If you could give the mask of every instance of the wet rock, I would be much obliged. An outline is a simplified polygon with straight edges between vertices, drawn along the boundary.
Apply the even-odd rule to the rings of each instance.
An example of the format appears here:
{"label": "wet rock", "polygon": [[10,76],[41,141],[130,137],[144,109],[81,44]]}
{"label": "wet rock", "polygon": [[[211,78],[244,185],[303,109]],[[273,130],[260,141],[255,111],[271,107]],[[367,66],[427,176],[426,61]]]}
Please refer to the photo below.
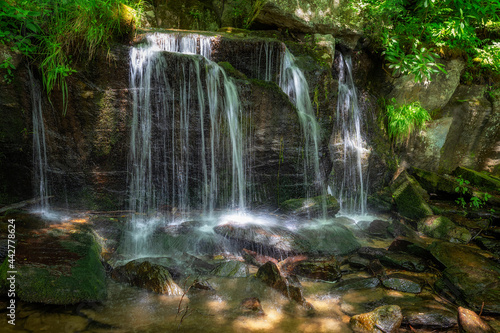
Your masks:
{"label": "wet rock", "polygon": [[427,192],[436,194],[440,197],[456,198],[457,193],[455,190],[457,183],[451,176],[445,175],[440,175],[436,173],[418,168],[412,166],[411,171],[412,175]]}
{"label": "wet rock", "polygon": [[363,268],[367,267],[370,263],[370,260],[363,258],[357,255],[352,255],[354,256],[349,257],[347,261],[351,267],[356,268]]}
{"label": "wet rock", "polygon": [[404,237],[412,238],[412,239],[417,237],[417,233],[411,228],[405,224],[401,221],[400,221],[394,220],[396,221],[392,221],[391,225],[388,227],[388,231],[395,237],[403,236]]}
{"label": "wet rock", "polygon": [[476,237],[474,241],[483,249],[485,249],[493,253],[498,257],[500,257],[500,240],[495,239],[487,237]]}
{"label": "wet rock", "polygon": [[280,207],[284,212],[289,213],[296,214],[300,216],[306,216],[311,215],[315,216],[321,214],[323,208],[323,204],[325,204],[327,214],[330,216],[334,216],[340,209],[340,205],[336,199],[333,196],[328,195],[324,196],[320,196],[304,199],[306,198],[293,199],[287,200],[280,204]]}
{"label": "wet rock", "polygon": [[[93,234],[87,225],[72,225],[71,223],[56,225],[58,229],[49,227],[21,230],[21,220],[17,234],[16,255],[15,267],[17,272],[16,279],[16,296],[24,301],[51,304],[73,304],[86,301],[90,302],[101,301],[106,298],[107,292],[105,280],[106,276],[104,268],[100,261],[100,255],[101,249]],[[9,283],[7,271],[12,270],[8,268],[8,261],[4,261],[4,263],[0,268],[0,276],[4,277],[0,280],[0,289],[8,289]]]}
{"label": "wet rock", "polygon": [[358,254],[363,257],[370,259],[379,259],[382,264],[393,267],[398,268],[404,269],[410,271],[419,272],[423,272],[426,268],[426,264],[424,260],[418,257],[409,254],[396,252],[391,252],[384,249],[377,248],[364,247],[358,250]]}
{"label": "wet rock", "polygon": [[403,318],[401,308],[395,305],[385,305],[387,306],[382,306],[375,309],[371,312],[353,316],[350,321],[350,326],[354,332],[359,332],[366,333],[371,332],[376,333],[380,332],[393,333],[397,332],[401,324]]}
{"label": "wet rock", "polygon": [[458,307],[458,323],[460,332],[465,333],[494,333],[495,331],[490,325],[481,319],[479,315],[472,311],[462,307]]}
{"label": "wet rock", "polygon": [[204,280],[200,280],[196,279],[197,280],[194,280],[190,288],[196,290],[208,290],[213,291],[214,289],[210,284],[209,282]]}
{"label": "wet rock", "polygon": [[173,280],[169,272],[165,267],[151,263],[147,261],[140,262],[132,261],[124,265],[114,269],[111,276],[114,280],[125,283],[129,283],[130,285],[149,290],[159,294],[176,295],[182,295],[183,291]]}
{"label": "wet rock", "polygon": [[391,188],[396,205],[398,213],[405,217],[412,219],[418,219],[433,215],[433,211],[432,210],[424,198],[428,193],[418,184],[419,183],[404,170],[391,185]]}
{"label": "wet rock", "polygon": [[344,255],[355,251],[360,248],[360,245],[353,233],[347,228],[345,226],[332,224],[326,224],[319,227],[315,226],[305,226],[300,229],[300,233],[306,238],[311,245],[310,253],[316,253],[322,255]]}
{"label": "wet rock", "polygon": [[433,215],[420,220],[418,223],[418,230],[428,236],[439,239],[448,240],[454,242],[468,243],[472,237],[470,233],[467,229],[458,226],[446,217],[435,215]]}
{"label": "wet rock", "polygon": [[310,259],[302,261],[295,266],[293,273],[298,275],[307,277],[312,279],[316,279],[326,281],[336,281],[340,279],[342,275],[338,261],[333,257],[329,258],[322,258]]}
{"label": "wet rock", "polygon": [[365,269],[373,276],[378,278],[382,280],[386,278],[386,273],[385,269],[378,259],[377,259],[370,261],[369,265]]}
{"label": "wet rock", "polygon": [[245,248],[263,255],[267,255],[278,258],[296,253],[303,253],[310,249],[310,244],[304,237],[285,228],[277,226],[266,227],[258,225],[248,224],[227,223],[215,227],[214,231],[218,234],[228,238],[235,247],[239,249]]}
{"label": "wet rock", "polygon": [[386,277],[388,278],[382,281],[382,284],[387,288],[403,292],[414,293],[420,293],[422,290],[420,283],[404,275],[400,274],[393,274]]}
{"label": "wet rock", "polygon": [[353,279],[344,280],[334,285],[333,286],[333,290],[340,291],[344,291],[362,289],[370,289],[378,287],[380,284],[380,280],[377,278],[351,278]]}
{"label": "wet rock", "polygon": [[382,237],[386,237],[388,234],[387,228],[388,228],[390,224],[388,221],[379,220],[375,220],[370,223],[370,224],[366,231],[371,235],[373,236]]}
{"label": "wet rock", "polygon": [[393,199],[389,188],[384,188],[384,189],[373,194],[368,196],[367,201],[367,205],[369,209],[378,212],[383,213],[390,212],[393,208]]}
{"label": "wet rock", "polygon": [[249,273],[247,265],[245,263],[238,261],[228,261],[217,266],[211,273],[213,275],[223,277],[247,277]]}
{"label": "wet rock", "polygon": [[388,248],[389,251],[394,252],[402,252],[406,253],[422,258],[429,259],[433,258],[432,254],[427,250],[427,243],[421,242],[417,239],[411,239],[403,237],[397,237],[391,244]]}
{"label": "wet rock", "polygon": [[260,300],[256,297],[250,297],[252,298],[247,298],[242,301],[240,305],[240,308],[243,313],[243,314],[253,316],[264,316],[265,314],[262,308],[262,306]]}
{"label": "wet rock", "polygon": [[301,288],[300,283],[296,280],[292,278],[284,276],[280,271],[277,265],[271,262],[268,262],[259,268],[256,277],[269,286],[277,290],[290,299],[293,300],[302,305],[307,303],[303,297]]}
{"label": "wet rock", "polygon": [[411,304],[406,304],[403,309],[403,324],[421,328],[434,329],[446,329],[451,328],[457,325],[456,311],[447,308],[439,303],[431,301],[424,301],[422,302],[418,302]]}
{"label": "wet rock", "polygon": [[442,263],[446,268],[443,272],[442,278],[437,281],[435,285],[439,291],[460,303],[467,306],[473,310],[478,312],[482,310],[487,313],[500,313],[500,265],[482,255],[472,247],[462,245],[443,242],[435,242],[428,247],[436,259]]}

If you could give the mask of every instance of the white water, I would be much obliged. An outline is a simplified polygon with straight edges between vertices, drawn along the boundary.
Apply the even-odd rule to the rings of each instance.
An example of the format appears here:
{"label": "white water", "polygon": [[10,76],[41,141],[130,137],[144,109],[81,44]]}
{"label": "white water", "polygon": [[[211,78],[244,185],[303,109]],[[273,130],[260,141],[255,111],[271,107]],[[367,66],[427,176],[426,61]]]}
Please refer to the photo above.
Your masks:
{"label": "white water", "polygon": [[[366,207],[367,197],[367,156],[368,152],[365,141],[362,134],[362,117],[358,102],[358,97],[352,74],[352,62],[349,55],[344,56],[339,53],[339,83],[337,113],[337,136],[335,142],[335,148],[336,152],[335,160],[340,163],[335,165],[342,165],[341,174],[335,175],[334,179],[334,196],[339,200],[341,207],[341,213],[346,214],[357,214],[364,215],[367,211]],[[340,170],[336,167],[335,172]]]}
{"label": "white water", "polygon": [[30,69],[29,71],[31,100],[32,104],[33,139],[33,166],[34,172],[33,176],[34,192],[35,196],[40,199],[39,204],[36,211],[44,216],[49,215],[50,206],[48,200],[49,194],[48,179],[47,174],[48,166],[45,130],[43,116],[40,84],[35,80]]}
{"label": "white water", "polygon": [[[243,154],[244,146],[241,125],[241,109],[236,85],[217,64],[209,60],[211,51],[211,37],[197,35],[155,34],[148,37],[148,43],[141,47],[134,47],[131,51],[130,84],[133,102],[133,113],[130,148],[129,177],[130,209],[137,212],[131,216],[128,233],[128,240],[125,251],[130,254],[139,255],[154,252],[152,237],[155,229],[164,223],[167,218],[157,213],[161,210],[171,216],[171,220],[186,218],[192,209],[201,207],[206,215],[211,216],[215,208],[227,208],[244,212],[246,200],[246,179]],[[184,53],[173,63],[168,62],[164,52]],[[191,111],[197,109],[200,117],[197,123]],[[172,77],[168,71],[175,67],[176,77]],[[194,133],[199,133],[199,137],[194,137]]]}

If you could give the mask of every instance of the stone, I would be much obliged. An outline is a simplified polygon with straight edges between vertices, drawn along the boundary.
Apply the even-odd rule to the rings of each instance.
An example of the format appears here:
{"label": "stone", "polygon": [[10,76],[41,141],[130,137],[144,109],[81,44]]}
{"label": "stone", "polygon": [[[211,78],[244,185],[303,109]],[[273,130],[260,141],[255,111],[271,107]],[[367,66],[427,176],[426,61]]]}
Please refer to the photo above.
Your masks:
{"label": "stone", "polygon": [[388,221],[379,220],[375,220],[370,223],[370,224],[366,231],[371,235],[374,236],[382,237],[386,237],[388,233],[387,228],[388,228],[390,224]]}
{"label": "stone", "polygon": [[378,259],[375,259],[371,261],[370,262],[366,269],[371,275],[380,279],[381,280],[383,280],[387,278],[385,269]]}
{"label": "stone", "polygon": [[394,238],[395,237],[401,237],[399,236],[407,237],[411,239],[414,239],[418,237],[417,232],[415,231],[402,221],[397,220],[393,220],[391,224],[388,228],[388,230]]}
{"label": "stone", "polygon": [[165,267],[151,263],[147,261],[139,262],[141,261],[129,261],[126,265],[118,267],[114,269],[111,276],[114,280],[125,283],[160,294],[173,295],[183,295],[183,291],[173,280],[169,272]]}
{"label": "stone", "polygon": [[442,274],[441,279],[437,280],[435,284],[438,291],[458,302],[458,303],[478,312],[482,310],[489,313],[500,314],[500,265],[493,261],[485,257],[472,247],[468,246],[443,242],[434,242],[428,247],[433,256],[446,267]]}
{"label": "stone", "polygon": [[441,216],[433,215],[420,220],[418,223],[418,231],[419,231],[430,237],[456,242],[467,243],[471,240],[472,236],[470,232],[465,228],[458,226],[446,217]]}
{"label": "stone", "polygon": [[370,263],[370,260],[363,258],[357,255],[352,255],[354,256],[349,257],[347,261],[348,261],[349,265],[354,268],[363,268],[367,267]]}
{"label": "stone", "polygon": [[428,300],[424,301],[415,302],[412,304],[405,304],[403,308],[403,325],[409,325],[413,327],[418,327],[430,329],[438,329],[438,330],[451,328],[457,325],[457,319],[456,312],[451,308],[446,307],[438,302]]}
{"label": "stone", "polygon": [[281,293],[286,297],[297,302],[302,305],[307,304],[303,296],[301,287],[299,281],[289,277],[285,277],[280,271],[277,265],[271,262],[268,262],[259,268],[256,275],[257,278],[267,285],[277,290]]}
{"label": "stone", "polygon": [[334,216],[340,209],[340,205],[336,199],[333,196],[327,195],[325,196],[319,196],[311,198],[306,199],[302,198],[296,199],[292,199],[285,201],[280,204],[281,209],[286,213],[296,214],[300,216],[315,215],[322,213],[323,206],[325,203],[328,216]]}
{"label": "stone", "polygon": [[243,257],[245,261],[246,262],[252,265],[260,267],[261,266],[269,261],[274,262],[272,263],[278,264],[278,260],[272,257],[268,256],[262,255],[254,251],[249,250],[244,248],[243,251]]}
{"label": "stone", "polygon": [[396,203],[398,213],[405,217],[412,219],[418,219],[433,215],[433,211],[427,203],[423,196],[427,191],[423,190],[416,180],[405,171],[403,171],[390,186],[393,193],[393,197]]}
{"label": "stone", "polygon": [[474,312],[468,309],[459,306],[458,311],[458,321],[459,329],[461,333],[494,333],[495,331],[490,325],[481,319],[481,317]]}
{"label": "stone", "polygon": [[350,279],[341,281],[337,283],[332,286],[332,290],[337,291],[345,291],[363,289],[372,289],[378,287],[380,284],[380,280],[377,278],[352,278]]}
{"label": "stone", "polygon": [[[44,222],[40,225],[23,226],[20,219],[16,229],[16,239],[17,237],[15,264],[16,272],[16,295],[22,301],[50,304],[75,304],[81,302],[97,302],[105,300],[107,296],[106,277],[105,270],[100,260],[101,249],[88,225],[67,223],[59,225],[58,224],[45,226]],[[0,290],[8,289],[9,263],[6,259],[0,267]]]}
{"label": "stone", "polygon": [[214,232],[228,239],[237,249],[246,249],[260,254],[258,255],[270,256],[275,258],[279,258],[293,254],[308,252],[311,246],[306,238],[302,235],[291,231],[284,227],[278,226],[264,226],[250,223],[244,224],[240,224],[236,222],[228,222],[214,227]]}
{"label": "stone", "polygon": [[235,278],[242,277],[247,277],[249,274],[248,268],[246,264],[242,262],[238,261],[229,261],[221,264],[216,267],[210,274],[221,277],[231,277]]}
{"label": "stone", "polygon": [[411,171],[412,175],[427,192],[435,194],[439,196],[450,197],[456,197],[458,193],[454,190],[457,186],[457,182],[448,175],[440,175],[434,172],[428,171],[412,166]]}
{"label": "stone", "polygon": [[253,316],[264,316],[265,314],[262,307],[260,300],[256,297],[250,297],[252,298],[247,298],[242,301],[240,305],[240,308],[243,313],[243,314]]}
{"label": "stone", "polygon": [[300,276],[304,276],[313,279],[321,280],[326,281],[336,281],[340,279],[342,275],[338,261],[333,257],[329,258],[320,258],[308,259],[297,264],[293,270],[293,273]]}
{"label": "stone", "polygon": [[324,224],[319,227],[312,225],[304,225],[300,230],[301,235],[303,235],[310,245],[309,253],[323,255],[345,255],[353,252],[360,248],[360,244],[350,229],[342,225],[330,224]]}
{"label": "stone", "polygon": [[401,274],[390,274],[386,279],[382,280],[382,284],[387,288],[403,292],[414,293],[416,294],[421,292],[422,288],[420,284],[409,277],[405,275]]}
{"label": "stone", "polygon": [[461,176],[464,180],[468,180],[472,186],[483,187],[491,190],[500,191],[500,180],[485,173],[480,172],[467,168],[460,166],[453,171],[453,175],[457,177]]}
{"label": "stone", "polygon": [[371,312],[353,316],[350,320],[350,327],[354,332],[367,333],[371,332],[376,333],[380,332],[393,333],[397,333],[403,319],[403,316],[400,307],[395,305],[387,305],[376,308]]}
{"label": "stone", "polygon": [[424,260],[418,257],[409,254],[397,252],[393,252],[379,248],[363,247],[358,250],[358,254],[363,257],[370,259],[378,259],[382,264],[397,268],[404,269],[410,271],[419,272],[423,272],[426,268],[426,264]]}

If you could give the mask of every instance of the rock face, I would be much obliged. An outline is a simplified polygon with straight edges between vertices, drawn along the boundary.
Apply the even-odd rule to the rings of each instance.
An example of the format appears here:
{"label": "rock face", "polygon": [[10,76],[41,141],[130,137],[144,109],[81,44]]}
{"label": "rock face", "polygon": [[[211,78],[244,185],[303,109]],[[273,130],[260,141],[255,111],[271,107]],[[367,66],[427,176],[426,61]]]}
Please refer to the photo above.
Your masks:
{"label": "rock face", "polygon": [[374,333],[379,332],[396,333],[400,327],[403,317],[400,307],[395,305],[385,305],[377,308],[371,312],[353,316],[350,320],[350,326],[354,332],[365,333]]}
{"label": "rock face", "polygon": [[491,260],[483,256],[475,250],[467,246],[442,242],[435,242],[429,248],[433,256],[445,266],[442,278],[436,282],[436,287],[447,296],[467,306],[473,310],[478,312],[482,310],[487,313],[500,313],[500,266]]}
{"label": "rock face", "polygon": [[[20,216],[16,228],[17,243],[16,248],[15,267],[17,271],[16,278],[16,296],[27,302],[35,302],[49,304],[73,304],[81,302],[96,302],[105,300],[107,296],[105,271],[100,259],[100,247],[91,231],[85,226],[73,225],[69,223],[64,224],[57,228],[49,226],[33,217]],[[6,278],[10,276],[7,272],[11,270],[7,258],[0,267],[1,289],[9,288],[9,282]]]}
{"label": "rock face", "polygon": [[124,265],[114,269],[112,273],[112,278],[120,282],[123,282],[161,294],[172,295],[182,295],[183,293],[182,289],[174,282],[169,272],[165,267],[151,263],[147,261],[142,262],[138,261],[132,261]]}

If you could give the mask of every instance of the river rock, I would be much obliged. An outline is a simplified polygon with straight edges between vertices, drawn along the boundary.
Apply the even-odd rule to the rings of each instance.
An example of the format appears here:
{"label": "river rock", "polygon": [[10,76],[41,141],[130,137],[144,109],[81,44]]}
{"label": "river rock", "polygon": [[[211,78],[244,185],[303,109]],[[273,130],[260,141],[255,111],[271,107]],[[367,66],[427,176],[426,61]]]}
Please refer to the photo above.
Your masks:
{"label": "river rock", "polygon": [[440,175],[434,172],[424,170],[416,167],[411,167],[411,174],[427,192],[435,194],[442,197],[451,197],[453,198],[457,196],[457,192],[454,190],[457,186],[457,182],[448,175]]}
{"label": "river rock", "polygon": [[336,281],[340,279],[342,275],[338,261],[333,257],[329,258],[320,258],[308,259],[304,261],[299,262],[293,269],[293,273],[298,275],[307,277],[312,279],[316,279],[326,281]]}
{"label": "river rock", "polygon": [[302,305],[307,303],[304,298],[302,294],[302,290],[299,282],[295,279],[289,277],[285,277],[280,271],[277,265],[271,262],[268,262],[259,268],[257,272],[256,277],[269,286],[277,290],[285,296],[292,300],[293,300]]}
{"label": "river rock", "polygon": [[403,310],[403,324],[412,326],[413,327],[419,327],[429,329],[437,329],[439,330],[451,328],[457,325],[457,318],[456,311],[448,305],[448,307],[435,301],[427,300],[419,301],[407,302],[407,304],[400,304]]}
{"label": "river rock", "polygon": [[418,230],[428,236],[435,238],[447,240],[454,242],[468,243],[472,237],[471,233],[465,228],[458,226],[446,217],[435,215],[433,215],[420,220],[419,219],[418,226]]}
{"label": "river rock", "polygon": [[117,281],[125,283],[152,291],[156,293],[170,295],[182,295],[183,291],[173,280],[169,272],[165,267],[151,263],[147,261],[139,262],[141,261],[130,261],[130,262],[113,270],[112,274],[112,278]]}
{"label": "river rock", "polygon": [[332,289],[336,291],[345,291],[361,289],[372,289],[378,287],[380,284],[380,280],[377,278],[353,278],[344,280],[333,285]]}
{"label": "river rock", "polygon": [[319,227],[312,225],[310,226],[306,225],[301,228],[300,232],[308,241],[311,246],[309,252],[314,254],[327,255],[345,255],[353,252],[360,248],[360,244],[357,240],[352,231],[342,225],[330,224],[326,224]]}
{"label": "river rock", "polygon": [[239,249],[245,248],[263,255],[267,255],[278,258],[296,253],[304,253],[310,249],[310,244],[304,237],[283,227],[277,226],[272,226],[266,227],[254,224],[241,224],[229,222],[215,227],[214,230],[217,234],[221,235],[230,240],[233,245]]}
{"label": "river rock", "polygon": [[473,310],[478,312],[482,310],[488,313],[500,313],[500,265],[482,255],[476,250],[469,246],[462,245],[443,242],[435,242],[428,247],[436,259],[442,263],[446,268],[443,272],[442,278],[435,282],[439,291],[452,297],[458,302],[467,306]]}
{"label": "river rock", "polygon": [[387,288],[403,292],[414,293],[419,293],[423,290],[420,284],[409,277],[405,275],[401,274],[390,274],[386,279],[382,280],[382,284]]}
{"label": "river rock", "polygon": [[379,220],[375,220],[370,223],[370,224],[366,231],[371,235],[373,236],[380,237],[386,237],[388,234],[387,228],[388,228],[390,224],[388,221]]}
{"label": "river rock", "polygon": [[370,332],[377,333],[381,332],[392,333],[397,333],[402,322],[403,316],[400,307],[395,305],[385,305],[387,306],[382,306],[375,309],[371,312],[353,316],[350,320],[350,325],[354,332],[366,333]]}
{"label": "river rock", "polygon": [[472,311],[462,307],[458,307],[458,321],[460,332],[465,333],[494,333],[495,331],[490,325],[481,319],[479,315]]}
{"label": "river rock", "polygon": [[427,203],[424,197],[427,196],[427,192],[418,184],[419,183],[404,170],[391,185],[391,189],[393,193],[393,197],[396,203],[398,213],[405,217],[412,219],[418,219],[433,215],[433,211]]}
{"label": "river rock", "polygon": [[409,254],[397,252],[393,252],[379,248],[363,247],[358,250],[358,254],[363,257],[370,259],[379,259],[382,264],[393,267],[403,269],[410,271],[419,272],[423,272],[426,268],[426,264],[424,260],[418,257]]}

